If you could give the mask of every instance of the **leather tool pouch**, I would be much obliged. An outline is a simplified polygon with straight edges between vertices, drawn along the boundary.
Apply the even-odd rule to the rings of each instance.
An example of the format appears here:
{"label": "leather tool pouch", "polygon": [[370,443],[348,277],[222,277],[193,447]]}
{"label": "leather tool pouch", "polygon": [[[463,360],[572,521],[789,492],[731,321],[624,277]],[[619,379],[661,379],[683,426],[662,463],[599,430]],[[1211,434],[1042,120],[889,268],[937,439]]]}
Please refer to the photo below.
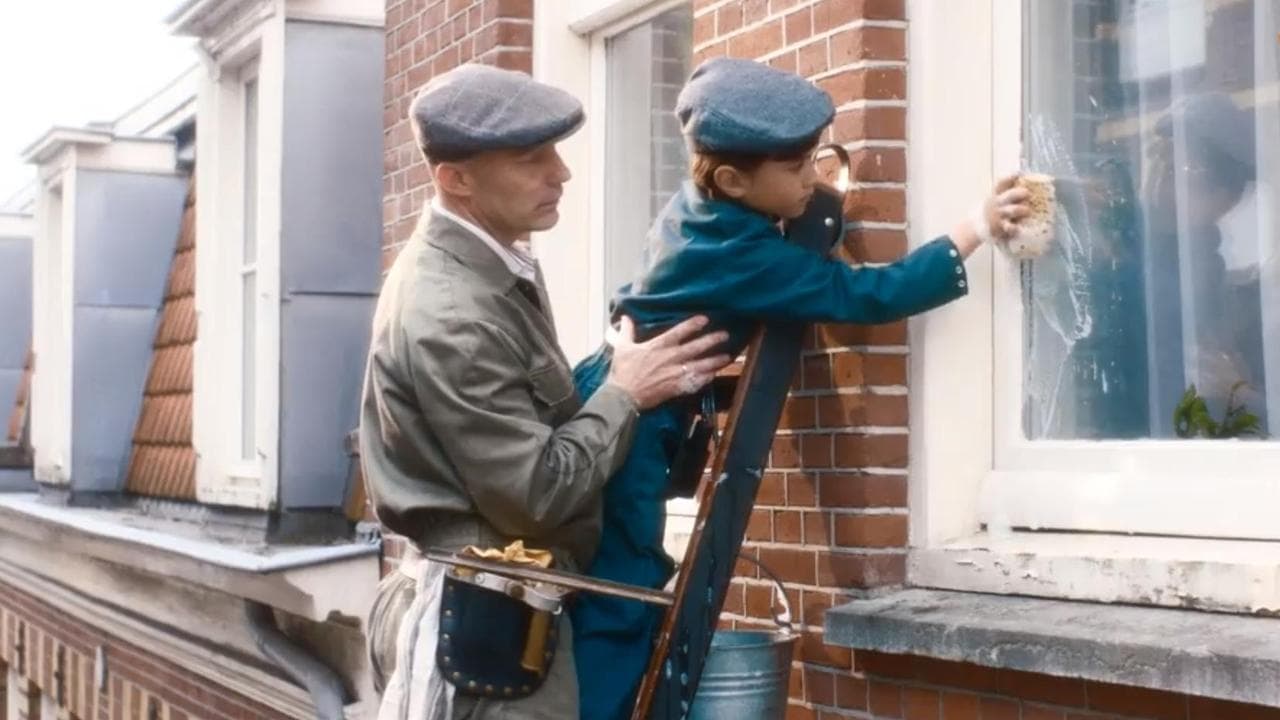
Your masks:
{"label": "leather tool pouch", "polygon": [[457,568],[449,568],[444,577],[436,661],[446,679],[461,693],[481,697],[507,699],[523,698],[533,694],[543,683],[556,653],[560,613],[537,609],[523,599],[523,585],[513,581],[504,592],[480,585],[456,574]]}

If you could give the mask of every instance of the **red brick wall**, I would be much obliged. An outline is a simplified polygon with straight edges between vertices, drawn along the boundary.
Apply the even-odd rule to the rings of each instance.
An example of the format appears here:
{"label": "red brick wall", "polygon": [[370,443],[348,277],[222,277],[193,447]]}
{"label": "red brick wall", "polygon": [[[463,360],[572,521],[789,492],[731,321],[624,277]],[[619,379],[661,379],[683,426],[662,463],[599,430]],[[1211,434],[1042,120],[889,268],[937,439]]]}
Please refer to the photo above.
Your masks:
{"label": "red brick wall", "polygon": [[[0,666],[19,670],[32,687],[30,694],[37,708],[40,693],[56,699],[56,662],[60,649],[63,657],[65,708],[75,717],[85,720],[149,720],[148,710],[154,706],[158,720],[282,720],[287,717],[238,695],[217,684],[216,679],[193,674],[114,637],[54,611],[35,598],[0,583]],[[106,689],[99,693],[94,686],[95,649],[104,645],[107,656],[108,680]],[[21,664],[16,648],[23,647]],[[21,688],[9,687],[8,692],[22,692]]]}
{"label": "red brick wall", "polygon": [[[879,327],[819,326],[810,339],[749,527],[747,548],[781,576],[803,632],[792,677],[789,718],[903,718],[910,720],[1069,720],[1148,717],[1187,720],[1280,718],[1280,713],[1161,693],[913,658],[851,652],[823,644],[821,629],[825,610],[863,590],[900,585],[905,579],[907,528],[907,336],[905,322]],[[811,78],[831,94],[839,111],[829,137],[852,149],[858,185],[846,211],[853,225],[845,251],[848,258],[866,262],[889,262],[906,251],[906,0],[693,0],[695,61],[721,55],[760,59]],[[531,3],[483,3],[389,3],[384,234],[389,259],[407,236],[429,187],[426,173],[403,118],[413,91],[430,75],[470,53],[528,69]],[[743,562],[726,606],[728,624],[762,628],[769,613],[770,588],[749,565]],[[497,51],[470,41],[477,30],[493,26],[522,43],[519,51]]]}

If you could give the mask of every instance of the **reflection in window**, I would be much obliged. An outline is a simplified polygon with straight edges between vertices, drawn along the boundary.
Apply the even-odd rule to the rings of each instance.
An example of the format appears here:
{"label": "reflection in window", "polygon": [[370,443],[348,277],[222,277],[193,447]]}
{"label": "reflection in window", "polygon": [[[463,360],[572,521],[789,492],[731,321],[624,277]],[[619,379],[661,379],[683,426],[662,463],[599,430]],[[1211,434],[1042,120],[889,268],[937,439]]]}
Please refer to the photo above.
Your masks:
{"label": "reflection in window", "polygon": [[650,223],[687,176],[687,153],[677,119],[673,113],[678,93],[692,69],[692,6],[688,2],[606,40],[606,107],[604,287],[607,298],[641,269],[644,241]]}
{"label": "reflection in window", "polygon": [[1024,307],[1024,426],[1030,438],[1101,439],[1250,436],[1267,433],[1280,419],[1280,263],[1274,209],[1280,178],[1280,90],[1276,8],[1266,0],[1080,0],[1050,3],[1026,1],[1025,141],[1028,167],[1058,177],[1059,227],[1053,253],[1022,268]]}

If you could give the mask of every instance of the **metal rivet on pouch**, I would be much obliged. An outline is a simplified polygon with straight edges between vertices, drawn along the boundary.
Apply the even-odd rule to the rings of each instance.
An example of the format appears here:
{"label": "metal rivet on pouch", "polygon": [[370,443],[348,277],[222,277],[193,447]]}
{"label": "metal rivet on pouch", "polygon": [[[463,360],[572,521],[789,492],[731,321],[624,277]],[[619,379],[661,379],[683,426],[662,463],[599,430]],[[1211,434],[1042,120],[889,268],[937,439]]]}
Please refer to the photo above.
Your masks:
{"label": "metal rivet on pouch", "polygon": [[469,681],[468,684],[468,688],[470,689],[474,689],[477,687],[477,683],[474,681]]}
{"label": "metal rivet on pouch", "polygon": [[514,691],[512,687],[505,687],[503,690],[503,694],[508,696],[512,695]]}
{"label": "metal rivet on pouch", "polygon": [[530,691],[530,687],[526,685],[521,687],[521,692],[527,695]]}
{"label": "metal rivet on pouch", "polygon": [[461,676],[462,675],[458,672],[453,672],[452,677],[456,682],[456,680],[460,680]]}

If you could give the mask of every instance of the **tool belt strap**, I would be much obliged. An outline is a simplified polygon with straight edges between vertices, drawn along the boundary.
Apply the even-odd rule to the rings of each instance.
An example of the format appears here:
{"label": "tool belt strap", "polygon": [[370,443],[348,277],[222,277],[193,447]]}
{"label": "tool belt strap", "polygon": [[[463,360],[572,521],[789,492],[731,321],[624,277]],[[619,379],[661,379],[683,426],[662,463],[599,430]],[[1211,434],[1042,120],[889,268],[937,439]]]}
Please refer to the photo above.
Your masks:
{"label": "tool belt strap", "polygon": [[457,580],[481,587],[505,595],[522,602],[536,610],[556,614],[560,613],[563,607],[564,590],[539,584],[537,585],[491,573],[461,571],[457,568],[450,568],[449,574]]}

